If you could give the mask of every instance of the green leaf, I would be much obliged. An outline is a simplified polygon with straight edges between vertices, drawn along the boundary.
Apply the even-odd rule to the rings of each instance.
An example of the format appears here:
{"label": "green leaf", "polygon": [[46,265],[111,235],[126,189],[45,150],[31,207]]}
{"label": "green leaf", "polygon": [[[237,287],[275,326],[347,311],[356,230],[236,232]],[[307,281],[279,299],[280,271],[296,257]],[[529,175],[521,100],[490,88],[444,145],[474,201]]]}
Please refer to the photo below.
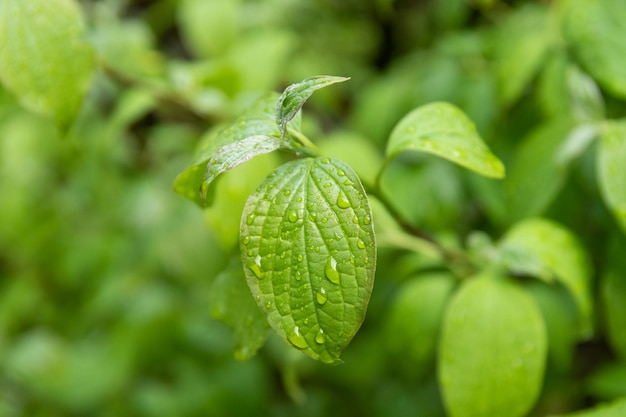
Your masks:
{"label": "green leaf", "polygon": [[244,268],[248,284],[257,302],[268,318],[270,325],[283,339],[313,358],[329,363],[339,362],[339,355],[356,333],[364,318],[374,279],[376,252],[372,215],[367,198],[358,178],[349,166],[338,160],[317,157],[296,160],[283,165],[273,172],[248,199],[242,218],[240,243]]}
{"label": "green leaf", "polygon": [[607,336],[609,343],[617,355],[626,361],[626,323],[626,259],[624,255],[626,252],[626,239],[622,234],[614,238],[609,247],[606,268],[602,277],[601,284],[601,295],[603,302]]}
{"label": "green leaf", "polygon": [[23,106],[32,111],[53,117],[60,128],[66,128],[73,120],[79,109],[90,82],[95,63],[92,49],[84,38],[84,27],[82,13],[77,4],[71,0],[2,0],[0,4],[0,79],[7,88],[16,95]]}
{"label": "green leaf", "polygon": [[242,5],[236,0],[214,0],[210,1],[198,0],[184,0],[179,3],[177,16],[183,39],[188,48],[198,57],[207,58],[213,58],[223,55],[233,43],[239,31],[239,13]]}
{"label": "green leaf", "polygon": [[388,161],[402,152],[411,150],[425,152],[437,155],[488,177],[501,178],[505,176],[505,169],[502,163],[489,149],[478,134],[472,121],[458,108],[448,103],[438,102],[422,106],[414,110],[404,117],[396,126],[392,132],[387,147],[387,155]]}
{"label": "green leaf", "polygon": [[229,325],[233,331],[235,339],[235,358],[239,360],[246,360],[254,356],[259,348],[263,346],[268,335],[269,328],[266,319],[254,301],[246,284],[245,276],[239,264],[229,268],[217,276],[211,287],[210,298],[213,316]]}
{"label": "green leaf", "polygon": [[622,98],[626,98],[626,67],[622,59],[626,54],[626,27],[623,22],[626,21],[626,3],[621,0],[570,0],[567,4],[564,26],[565,37],[584,69],[592,75],[601,85],[612,93]]}
{"label": "green leaf", "polygon": [[495,52],[495,64],[500,95],[504,104],[509,105],[518,100],[541,66],[551,45],[556,39],[552,34],[548,22],[548,13],[544,7],[528,5],[514,13],[510,13],[500,26],[496,37]]}
{"label": "green leaf", "polygon": [[268,153],[283,147],[284,142],[275,137],[259,135],[257,136],[251,136],[242,140],[232,143],[221,148],[212,156],[208,163],[204,180],[201,186],[201,196],[205,200],[206,204],[210,205],[212,201],[212,195],[208,194],[212,183],[216,180],[219,175],[232,169],[256,156]]}
{"label": "green leaf", "polygon": [[504,183],[505,194],[507,198],[508,217],[512,222],[529,216],[541,214],[561,190],[567,176],[566,155],[562,155],[562,147],[572,128],[572,123],[568,120],[559,120],[539,127],[530,133],[520,144],[517,148],[510,166],[509,174]]}
{"label": "green leaf", "polygon": [[[177,176],[174,185],[175,192],[203,206],[204,202],[199,192],[209,160],[220,148],[251,136],[280,136],[274,120],[274,106],[279,94],[269,94],[260,98],[247,110],[231,124],[219,128],[208,133],[202,140],[191,165]],[[295,129],[299,128],[299,117],[293,125]]]}
{"label": "green leaf", "polygon": [[515,273],[530,275],[549,281],[557,279],[569,290],[576,302],[581,318],[581,332],[583,337],[591,337],[592,329],[591,265],[589,260],[582,246],[574,234],[563,226],[549,220],[538,218],[531,218],[516,224],[504,237],[500,244],[500,251],[503,264]]}
{"label": "green leaf", "polygon": [[389,350],[398,359],[397,364],[410,375],[422,375],[429,370],[434,361],[438,338],[445,307],[455,285],[455,279],[448,273],[433,273],[415,277],[401,286],[391,306],[389,316],[386,322],[386,335],[385,339]]}
{"label": "green leaf", "polygon": [[607,123],[604,130],[600,136],[600,142],[597,157],[597,162],[598,178],[600,190],[605,202],[616,218],[626,234],[626,167],[623,165],[626,160],[626,121],[621,121]]}
{"label": "green leaf", "polygon": [[276,106],[276,123],[279,127],[282,136],[284,136],[287,128],[287,123],[292,120],[308,99],[316,90],[323,88],[336,83],[344,82],[350,79],[349,77],[327,76],[315,76],[304,80],[298,83],[288,86],[281,95]]}
{"label": "green leaf", "polygon": [[557,417],[621,417],[626,415],[626,398],[622,398],[607,404],[602,404],[590,409],[578,412],[568,414],[564,415],[560,415]]}
{"label": "green leaf", "polygon": [[603,120],[605,117],[605,106],[603,97],[601,92],[594,80],[587,74],[575,65],[571,65],[567,71],[567,85],[570,96],[570,104],[571,110],[575,118],[582,122],[586,122],[598,120]]}
{"label": "green leaf", "polygon": [[446,407],[451,417],[491,417],[496,416],[519,417],[525,415],[534,404],[541,390],[547,346],[544,324],[540,312],[529,296],[517,285],[511,281],[486,273],[466,281],[450,302],[444,320],[439,353],[439,378]]}

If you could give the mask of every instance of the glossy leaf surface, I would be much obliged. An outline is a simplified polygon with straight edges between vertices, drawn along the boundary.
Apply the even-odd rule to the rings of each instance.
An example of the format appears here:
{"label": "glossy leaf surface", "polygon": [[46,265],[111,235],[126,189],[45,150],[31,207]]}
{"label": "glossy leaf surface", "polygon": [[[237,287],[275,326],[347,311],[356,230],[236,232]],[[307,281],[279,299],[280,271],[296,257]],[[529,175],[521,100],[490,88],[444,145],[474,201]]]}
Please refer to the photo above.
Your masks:
{"label": "glossy leaf surface", "polygon": [[317,157],[298,160],[282,165],[271,174],[248,199],[242,218],[240,244],[244,269],[248,284],[258,304],[265,313],[271,326],[281,338],[313,358],[330,363],[339,362],[339,355],[353,337],[363,321],[373,285],[376,259],[376,248],[370,206],[357,176],[349,166],[337,160]]}
{"label": "glossy leaf surface", "polygon": [[488,177],[501,178],[505,176],[505,169],[502,163],[489,149],[479,135],[472,121],[458,108],[442,101],[422,106],[412,111],[399,122],[391,133],[386,152],[389,160],[404,151],[418,151],[434,154]]}

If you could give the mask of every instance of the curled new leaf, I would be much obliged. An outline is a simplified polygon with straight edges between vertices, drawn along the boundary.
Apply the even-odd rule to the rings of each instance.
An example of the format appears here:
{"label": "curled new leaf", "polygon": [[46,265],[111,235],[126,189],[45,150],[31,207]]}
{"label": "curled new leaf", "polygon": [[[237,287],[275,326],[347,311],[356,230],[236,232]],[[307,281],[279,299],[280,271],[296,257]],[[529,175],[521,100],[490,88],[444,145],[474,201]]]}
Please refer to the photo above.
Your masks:
{"label": "curled new leaf", "polygon": [[341,352],[355,335],[363,320],[373,285],[376,257],[376,250],[371,210],[366,195],[358,178],[349,166],[338,160],[317,157],[296,160],[281,166],[272,173],[248,199],[242,218],[240,244],[244,269],[248,284],[258,304],[267,316],[270,325],[280,337],[309,356],[327,363],[337,363]]}
{"label": "curled new leaf", "polygon": [[472,121],[458,108],[448,103],[438,102],[419,107],[411,112],[398,123],[392,132],[387,147],[387,154],[388,160],[405,151],[420,151],[437,155],[488,177],[501,178],[505,176],[505,169],[503,164],[489,149],[478,134]]}
{"label": "curled new leaf", "polygon": [[350,79],[349,77],[328,76],[315,76],[304,80],[298,83],[288,86],[278,100],[276,108],[276,123],[279,127],[282,136],[284,136],[287,128],[287,123],[293,119],[311,95],[317,90],[333,84],[346,81]]}

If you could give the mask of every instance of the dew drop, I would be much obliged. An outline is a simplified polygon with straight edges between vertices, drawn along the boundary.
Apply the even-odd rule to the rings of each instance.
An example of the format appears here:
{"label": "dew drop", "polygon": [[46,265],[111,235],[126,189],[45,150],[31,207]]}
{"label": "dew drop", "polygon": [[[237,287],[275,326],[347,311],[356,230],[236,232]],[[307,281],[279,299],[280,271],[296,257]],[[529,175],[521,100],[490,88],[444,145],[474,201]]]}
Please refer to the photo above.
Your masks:
{"label": "dew drop", "polygon": [[288,218],[290,222],[294,223],[297,222],[298,218],[299,218],[297,210],[290,210],[288,214]]}
{"label": "dew drop", "polygon": [[320,305],[324,305],[327,301],[328,296],[326,290],[322,286],[316,295],[316,299],[317,301]]}
{"label": "dew drop", "polygon": [[322,223],[327,223],[328,222],[328,218],[325,217],[321,219]]}
{"label": "dew drop", "polygon": [[242,243],[245,245],[249,244],[250,240],[250,237],[249,236],[245,236],[244,238],[243,236]]}
{"label": "dew drop", "polygon": [[283,194],[286,196],[290,196],[291,195],[291,191],[289,190],[285,190]]}
{"label": "dew drop", "polygon": [[331,163],[330,162],[330,159],[328,158],[323,158],[322,161],[322,163],[327,164]]}
{"label": "dew drop", "polygon": [[326,336],[325,335],[324,331],[320,328],[318,333],[316,334],[315,338],[315,342],[319,344],[323,344],[325,341]]}
{"label": "dew drop", "polygon": [[309,220],[313,222],[317,219],[317,213],[315,212],[310,212],[308,215]]}
{"label": "dew drop", "polygon": [[338,175],[344,177],[342,176],[346,176],[345,172],[343,170],[339,169],[338,168],[337,173]]}
{"label": "dew drop", "polygon": [[337,263],[335,259],[331,256],[328,260],[325,266],[325,274],[329,281],[330,281],[335,284],[339,285],[340,283],[340,276],[338,271],[337,270]]}
{"label": "dew drop", "polygon": [[301,279],[301,273],[300,271],[296,271],[295,277],[297,281],[300,281]]}
{"label": "dew drop", "polygon": [[350,207],[350,203],[346,196],[342,193],[341,192],[338,194],[337,201],[337,206],[340,208],[345,209]]}
{"label": "dew drop", "polygon": [[347,179],[343,182],[344,185],[349,186],[353,185],[354,183],[351,181]]}
{"label": "dew drop", "polygon": [[357,247],[361,249],[365,249],[365,243],[360,239],[358,239],[357,242]]}
{"label": "dew drop", "polygon": [[335,240],[340,241],[343,237],[340,233],[336,232],[334,234]]}
{"label": "dew drop", "polygon": [[246,265],[248,269],[250,269],[254,274],[257,278],[262,279],[264,278],[264,274],[261,268],[261,256],[257,255],[254,262],[250,262]]}
{"label": "dew drop", "polygon": [[298,262],[302,262],[303,261],[303,257],[300,253],[297,257]]}
{"label": "dew drop", "polygon": [[248,256],[252,256],[254,253],[254,251],[252,250],[248,250],[247,254]]}
{"label": "dew drop", "polygon": [[272,303],[273,302],[270,301],[266,302],[265,306],[267,309],[271,308],[272,304]]}
{"label": "dew drop", "polygon": [[309,321],[309,318],[305,318],[304,320],[304,324],[308,325]]}
{"label": "dew drop", "polygon": [[354,265],[356,262],[355,256],[351,254],[350,257],[350,263]]}
{"label": "dew drop", "polygon": [[256,217],[256,215],[255,213],[251,213],[249,214],[248,215],[246,221],[247,224],[250,225],[253,223]]}
{"label": "dew drop", "polygon": [[288,340],[296,347],[302,349],[308,348],[308,344],[303,336],[300,334],[298,326],[295,326],[292,333],[288,335]]}
{"label": "dew drop", "polygon": [[355,224],[358,224],[359,222],[359,220],[357,216],[356,215],[352,218],[352,222]]}
{"label": "dew drop", "polygon": [[363,220],[363,221],[365,225],[369,225],[371,222],[371,217],[368,215],[366,215]]}
{"label": "dew drop", "polygon": [[303,200],[303,198],[301,197],[297,197],[296,200],[298,202],[302,202]]}

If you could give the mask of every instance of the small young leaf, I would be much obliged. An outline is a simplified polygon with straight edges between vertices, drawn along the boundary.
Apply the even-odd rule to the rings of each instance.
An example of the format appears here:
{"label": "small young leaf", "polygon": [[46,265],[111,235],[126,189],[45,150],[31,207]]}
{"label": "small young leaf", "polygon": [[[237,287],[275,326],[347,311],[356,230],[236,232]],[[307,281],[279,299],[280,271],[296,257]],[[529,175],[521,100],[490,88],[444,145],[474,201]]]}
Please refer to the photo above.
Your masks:
{"label": "small young leaf", "polygon": [[503,264],[515,273],[532,275],[549,281],[557,278],[571,293],[576,302],[581,318],[581,332],[583,337],[591,336],[592,329],[592,322],[591,318],[592,310],[590,262],[583,248],[574,234],[564,227],[554,222],[539,218],[531,218],[519,223],[509,231],[500,243],[500,250]]}
{"label": "small young leaf", "polygon": [[344,82],[350,79],[349,77],[327,76],[315,76],[304,80],[298,83],[288,86],[278,100],[276,107],[276,123],[280,130],[282,136],[284,136],[287,128],[287,123],[292,120],[308,99],[316,90],[323,88],[336,83]]}
{"label": "small young leaf", "polygon": [[601,281],[602,297],[606,322],[606,329],[608,341],[616,354],[626,362],[626,259],[624,255],[626,252],[626,238],[620,235],[615,237],[610,246],[605,270]]}
{"label": "small young leaf", "polygon": [[54,118],[59,127],[65,128],[71,123],[79,109],[84,95],[88,88],[95,62],[92,47],[85,41],[83,19],[79,6],[72,0],[2,0],[0,4],[0,79],[5,86],[16,95],[21,103],[28,109]]}
{"label": "small young leaf", "polygon": [[376,250],[371,210],[365,193],[358,178],[349,166],[338,160],[317,157],[296,160],[281,166],[271,174],[248,199],[242,218],[240,244],[244,269],[248,284],[258,304],[268,317],[269,323],[281,338],[313,358],[329,363],[337,363],[341,352],[351,340],[363,321],[373,285],[376,259]]}
{"label": "small young leaf", "polygon": [[490,417],[497,416],[520,417],[526,414],[533,405],[541,390],[547,345],[544,323],[537,307],[526,293],[511,281],[487,273],[467,281],[450,302],[444,319],[439,356],[439,378],[446,407],[452,417]]}
{"label": "small young leaf", "polygon": [[623,162],[626,161],[626,121],[618,121],[620,122],[607,123],[605,130],[601,135],[597,159],[598,180],[601,192],[606,204],[611,210],[621,226],[625,234],[626,232],[626,167]]}
{"label": "small young leaf", "polygon": [[265,317],[259,309],[251,295],[246,283],[244,274],[240,266],[231,266],[216,277],[211,287],[210,298],[213,316],[229,325],[233,329],[235,340],[235,358],[239,360],[246,360],[252,357],[265,342],[268,335],[268,326]]}
{"label": "small young leaf", "polygon": [[437,155],[488,177],[501,178],[505,176],[505,169],[502,163],[489,149],[478,134],[472,121],[458,108],[448,103],[438,102],[419,107],[412,111],[398,123],[391,134],[387,148],[387,156],[389,160],[402,152],[411,150],[425,152]]}
{"label": "small young leaf", "polygon": [[210,187],[220,174],[230,170],[256,156],[268,153],[278,149],[283,145],[282,141],[275,137],[269,136],[259,135],[249,137],[222,147],[212,156],[208,163],[204,181],[201,186],[201,197],[210,205],[212,201],[211,195],[209,193]]}

